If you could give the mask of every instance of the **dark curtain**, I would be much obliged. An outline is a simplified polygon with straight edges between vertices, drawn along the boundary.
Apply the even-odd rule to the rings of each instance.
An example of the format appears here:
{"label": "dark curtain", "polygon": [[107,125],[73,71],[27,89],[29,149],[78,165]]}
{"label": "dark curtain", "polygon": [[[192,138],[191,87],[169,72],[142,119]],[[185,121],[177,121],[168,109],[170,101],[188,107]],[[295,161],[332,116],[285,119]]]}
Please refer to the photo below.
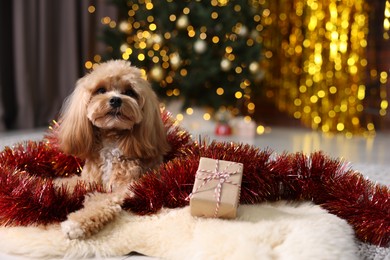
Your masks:
{"label": "dark curtain", "polygon": [[[116,15],[115,9],[107,4],[106,0],[27,0],[1,0],[0,6],[0,131],[12,129],[24,129],[48,126],[52,119],[56,118],[61,107],[63,100],[71,93],[78,78],[84,74],[84,62],[92,59],[102,46],[97,39],[101,26],[101,17],[108,16],[115,19]],[[88,6],[95,5],[96,11],[92,14],[88,12]]]}

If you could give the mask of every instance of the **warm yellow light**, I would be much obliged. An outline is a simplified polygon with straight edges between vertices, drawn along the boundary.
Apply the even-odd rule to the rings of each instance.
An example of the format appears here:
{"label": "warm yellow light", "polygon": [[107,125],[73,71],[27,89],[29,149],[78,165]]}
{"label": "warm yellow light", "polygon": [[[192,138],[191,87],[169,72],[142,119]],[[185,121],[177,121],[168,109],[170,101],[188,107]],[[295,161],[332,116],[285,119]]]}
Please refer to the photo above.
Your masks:
{"label": "warm yellow light", "polygon": [[252,102],[250,102],[247,106],[248,109],[250,110],[254,110],[255,108],[255,104]]}
{"label": "warm yellow light", "polygon": [[150,14],[147,18],[147,20],[150,24],[151,23],[154,21],[154,17],[151,15]]}
{"label": "warm yellow light", "polygon": [[331,34],[331,40],[335,41],[336,40],[338,39],[339,35],[337,31],[333,31]]}
{"label": "warm yellow light", "polygon": [[237,99],[243,98],[242,97],[242,92],[238,91],[235,93],[236,100]]}
{"label": "warm yellow light", "polygon": [[190,13],[190,9],[187,7],[186,6],[183,10],[183,14],[187,15],[188,14]]}
{"label": "warm yellow light", "polygon": [[244,118],[244,122],[248,123],[252,121],[252,118],[249,116],[245,116]]}
{"label": "warm yellow light", "polygon": [[235,60],[235,55],[233,54],[229,54],[228,56],[227,54],[228,60],[233,61]]}
{"label": "warm yellow light", "polygon": [[126,53],[123,53],[122,55],[122,59],[127,60],[130,58],[130,55]]}
{"label": "warm yellow light", "polygon": [[96,9],[95,6],[91,5],[88,7],[88,12],[92,14],[93,13],[94,13]]}
{"label": "warm yellow light", "polygon": [[303,85],[302,84],[299,88],[299,90],[301,93],[305,93],[307,91],[307,87]]}
{"label": "warm yellow light", "polygon": [[115,21],[111,21],[109,24],[110,29],[111,28],[115,28],[116,26],[116,22]]}
{"label": "warm yellow light", "polygon": [[318,101],[318,97],[314,95],[310,97],[310,102],[312,103],[316,103]]}
{"label": "warm yellow light", "polygon": [[180,90],[176,88],[173,90],[173,95],[175,96],[179,96],[180,94]]}
{"label": "warm yellow light", "polygon": [[363,100],[365,97],[365,85],[359,85],[358,90],[357,97],[359,100]]}
{"label": "warm yellow light", "polygon": [[340,132],[344,130],[344,124],[342,123],[338,123],[336,127],[338,132],[339,130]]}
{"label": "warm yellow light", "polygon": [[374,124],[373,123],[369,123],[367,124],[367,128],[370,132],[371,131],[375,130]]}
{"label": "warm yellow light", "polygon": [[261,125],[257,126],[256,130],[257,134],[261,135],[265,133],[265,127]]}
{"label": "warm yellow light", "polygon": [[138,55],[138,60],[141,61],[143,61],[145,59],[145,55],[141,53]]}
{"label": "warm yellow light", "polygon": [[104,16],[101,20],[102,24],[109,24],[111,22],[111,18],[107,16],[105,18]]}
{"label": "warm yellow light", "polygon": [[155,54],[153,50],[149,50],[147,53],[147,54],[150,58],[154,57]]}
{"label": "warm yellow light", "polygon": [[99,55],[95,55],[94,58],[95,63],[96,62],[100,62],[101,60],[101,56]]}
{"label": "warm yellow light", "polygon": [[390,28],[390,22],[388,18],[385,18],[383,24],[384,31],[385,30],[389,30]]}
{"label": "warm yellow light", "polygon": [[203,119],[207,121],[211,119],[211,115],[208,113],[204,113],[203,118]]}
{"label": "warm yellow light", "polygon": [[264,54],[266,58],[270,59],[270,57],[271,59],[273,55],[272,51],[266,51]]}
{"label": "warm yellow light", "polygon": [[192,115],[194,111],[192,111],[194,110],[190,107],[186,109],[186,113],[189,115]]}
{"label": "warm yellow light", "polygon": [[309,21],[308,28],[310,31],[314,31],[317,25],[317,17],[315,16],[311,16]]}
{"label": "warm yellow light", "polygon": [[347,104],[343,103],[345,104],[341,104],[340,106],[340,110],[341,112],[345,112],[349,109],[348,108]]}
{"label": "warm yellow light", "polygon": [[353,117],[352,120],[352,124],[356,126],[359,125],[360,121],[358,117]]}
{"label": "warm yellow light", "polygon": [[139,45],[140,50],[141,49],[145,49],[147,45],[146,44],[145,42],[140,42]]}
{"label": "warm yellow light", "polygon": [[301,116],[301,112],[297,111],[295,111],[293,115],[295,117],[293,118],[300,119],[302,115]]}
{"label": "warm yellow light", "polygon": [[337,88],[335,86],[331,86],[329,89],[329,91],[331,94],[335,94],[337,92]]}
{"label": "warm yellow light", "polygon": [[319,90],[317,94],[319,98],[324,98],[326,94],[324,90],[320,90],[320,92]]}
{"label": "warm yellow light", "polygon": [[185,118],[184,117],[183,114],[180,113],[176,115],[176,120],[181,121]]}
{"label": "warm yellow light", "polygon": [[386,3],[386,7],[384,13],[385,17],[388,18],[390,17],[390,3],[388,0]]}
{"label": "warm yellow light", "polygon": [[152,31],[155,31],[157,28],[156,24],[152,23],[149,25],[149,29]]}
{"label": "warm yellow light", "polygon": [[140,69],[141,75],[143,78],[146,78],[147,74],[145,69]]}
{"label": "warm yellow light", "polygon": [[351,66],[349,69],[349,70],[351,74],[355,74],[359,71],[358,70],[357,66]]}
{"label": "warm yellow light", "polygon": [[317,116],[316,115],[313,119],[313,122],[316,124],[320,124],[321,122],[321,117]]}
{"label": "warm yellow light", "polygon": [[149,10],[153,9],[153,4],[150,2],[148,2],[148,4],[147,2],[145,6],[147,10]]}
{"label": "warm yellow light", "polygon": [[219,88],[218,87],[216,91],[217,95],[223,95],[224,93],[224,89],[220,87]]}
{"label": "warm yellow light", "polygon": [[189,30],[188,33],[189,38],[190,37],[194,37],[196,34],[195,30]]}
{"label": "warm yellow light", "polygon": [[381,109],[386,110],[388,107],[388,101],[386,100],[382,100],[380,105]]}
{"label": "warm yellow light", "polygon": [[302,104],[302,100],[297,98],[294,100],[294,105],[296,106],[300,106]]}
{"label": "warm yellow light", "polygon": [[185,69],[181,69],[180,71],[180,75],[184,77],[188,74],[188,71]]}
{"label": "warm yellow light", "polygon": [[133,25],[134,28],[137,29],[142,25],[138,22],[134,22]]}
{"label": "warm yellow light", "polygon": [[94,64],[90,61],[86,61],[88,62],[85,62],[85,68],[87,69],[91,69],[93,65]]}

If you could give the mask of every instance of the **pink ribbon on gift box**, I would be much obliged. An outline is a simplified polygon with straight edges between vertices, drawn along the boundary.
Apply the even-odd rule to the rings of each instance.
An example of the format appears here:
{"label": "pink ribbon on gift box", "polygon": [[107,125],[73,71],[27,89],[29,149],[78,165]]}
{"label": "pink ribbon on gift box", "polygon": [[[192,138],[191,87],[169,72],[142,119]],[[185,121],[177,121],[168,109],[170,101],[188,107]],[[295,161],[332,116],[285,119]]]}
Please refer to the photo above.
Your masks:
{"label": "pink ribbon on gift box", "polygon": [[[220,180],[218,184],[214,190],[214,198],[215,196],[217,202],[216,207],[214,214],[214,217],[217,217],[218,214],[221,201],[222,186],[225,182],[226,183],[237,186],[239,188],[240,188],[240,184],[239,183],[235,183],[229,180],[230,176],[238,173],[240,171],[236,170],[235,172],[229,172],[227,171],[230,166],[234,164],[234,162],[230,162],[222,171],[219,171],[219,161],[217,158],[216,162],[216,166],[214,170],[214,171],[206,169],[200,169],[197,171],[196,178],[204,181],[199,186],[195,188],[195,190],[185,199],[187,200],[191,199],[191,198],[194,194],[198,193],[201,188],[210,181],[216,179]],[[199,176],[203,173],[207,175],[204,176]]]}

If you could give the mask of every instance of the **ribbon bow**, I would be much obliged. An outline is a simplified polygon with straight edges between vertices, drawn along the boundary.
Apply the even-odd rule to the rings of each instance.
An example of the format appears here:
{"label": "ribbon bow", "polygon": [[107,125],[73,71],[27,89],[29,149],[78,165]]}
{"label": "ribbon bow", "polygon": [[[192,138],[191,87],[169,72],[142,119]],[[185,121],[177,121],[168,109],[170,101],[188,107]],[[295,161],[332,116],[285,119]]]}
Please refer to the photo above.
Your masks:
{"label": "ribbon bow", "polygon": [[198,169],[196,176],[196,178],[203,181],[199,186],[195,188],[191,194],[187,198],[187,200],[191,199],[194,194],[198,193],[200,189],[210,181],[215,179],[219,180],[218,184],[214,190],[214,196],[217,202],[214,214],[214,217],[217,217],[219,211],[221,200],[222,186],[225,182],[236,186],[240,188],[240,184],[233,182],[229,180],[231,175],[238,174],[239,170],[232,172],[228,172],[229,167],[235,163],[231,161],[221,172],[219,169],[219,161],[217,158],[216,162],[216,166],[214,170],[202,169]]}

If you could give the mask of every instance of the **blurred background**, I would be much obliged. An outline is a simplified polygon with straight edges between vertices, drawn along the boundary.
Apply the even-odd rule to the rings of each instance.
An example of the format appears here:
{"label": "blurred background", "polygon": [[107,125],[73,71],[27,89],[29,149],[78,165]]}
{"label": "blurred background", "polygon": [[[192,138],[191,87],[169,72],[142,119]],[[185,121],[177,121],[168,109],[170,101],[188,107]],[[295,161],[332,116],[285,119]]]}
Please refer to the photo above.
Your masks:
{"label": "blurred background", "polygon": [[110,59],[124,59],[141,68],[166,107],[175,111],[176,118],[195,129],[204,127],[211,122],[216,123],[220,135],[229,134],[232,128],[245,134],[263,134],[274,126],[314,129],[324,133],[340,133],[348,137],[355,135],[369,135],[390,130],[389,99],[390,39],[390,0],[245,0],[176,1],[128,0],[1,0],[0,8],[0,132],[47,127],[57,117],[63,101],[72,91],[76,81],[100,62]]}

